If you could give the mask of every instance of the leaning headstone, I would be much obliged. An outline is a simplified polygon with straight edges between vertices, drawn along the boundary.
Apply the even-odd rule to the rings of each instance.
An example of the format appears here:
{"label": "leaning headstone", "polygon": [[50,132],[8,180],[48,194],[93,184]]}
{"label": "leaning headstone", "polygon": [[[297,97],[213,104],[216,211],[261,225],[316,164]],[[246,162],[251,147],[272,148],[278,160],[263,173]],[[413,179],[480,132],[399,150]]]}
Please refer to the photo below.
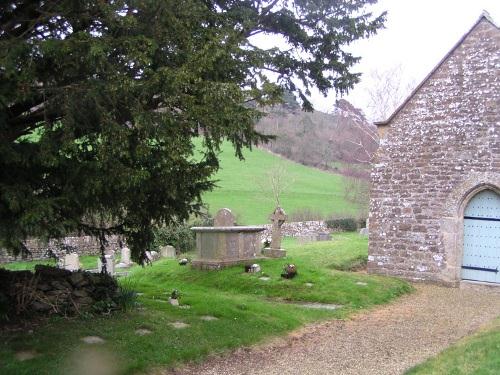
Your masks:
{"label": "leaning headstone", "polygon": [[282,232],[281,228],[287,218],[285,211],[281,207],[277,207],[273,213],[269,217],[272,223],[272,229],[271,244],[270,248],[263,249],[263,254],[267,256],[277,258],[286,256],[286,251],[281,248]]}
{"label": "leaning headstone", "polygon": [[175,258],[176,256],[176,250],[173,246],[169,245],[165,246],[161,246],[160,249],[160,257],[163,258]]}
{"label": "leaning headstone", "polygon": [[63,268],[70,271],[76,271],[80,269],[79,255],[76,253],[69,253],[71,254],[66,254],[61,258],[59,260],[58,264],[59,268]]}
{"label": "leaning headstone", "polygon": [[214,218],[214,226],[217,227],[234,226],[236,221],[235,218],[230,209],[226,208],[223,208],[219,210]]}
{"label": "leaning headstone", "polygon": [[[110,275],[114,275],[115,271],[114,256],[113,254],[106,254],[105,257],[106,272]],[[101,271],[102,273],[103,267],[102,261],[100,257],[98,257],[97,266],[97,267],[100,273]]]}

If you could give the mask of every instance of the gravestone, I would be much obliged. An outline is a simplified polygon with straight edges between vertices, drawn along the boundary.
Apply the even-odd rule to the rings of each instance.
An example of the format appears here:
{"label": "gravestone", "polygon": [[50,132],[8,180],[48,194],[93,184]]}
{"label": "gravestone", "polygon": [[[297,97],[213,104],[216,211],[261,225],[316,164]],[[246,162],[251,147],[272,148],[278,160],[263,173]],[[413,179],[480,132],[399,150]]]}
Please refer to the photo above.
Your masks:
{"label": "gravestone", "polygon": [[76,271],[80,269],[79,255],[76,253],[69,253],[71,254],[66,254],[61,258],[59,258],[58,265],[61,268],[63,268],[70,271]]}
{"label": "gravestone", "polygon": [[[105,258],[106,272],[110,275],[114,275],[115,271],[114,256],[114,254],[105,254]],[[100,257],[98,257],[97,266],[99,272],[102,272],[103,268],[103,265]]]}
{"label": "gravestone", "polygon": [[168,246],[161,246],[160,249],[160,257],[163,258],[175,258],[176,256],[176,248],[170,245],[166,245]]}
{"label": "gravestone", "polygon": [[127,265],[131,264],[131,253],[130,249],[126,246],[125,246],[121,248],[121,263],[123,263]]}
{"label": "gravestone", "polygon": [[129,248],[125,246],[120,249],[121,255],[120,263],[119,263],[115,266],[118,268],[126,268],[131,266],[132,265],[131,256],[131,252]]}
{"label": "gravestone", "polygon": [[361,235],[368,236],[369,234],[369,219],[366,219],[366,227],[361,229],[360,228],[359,234]]}
{"label": "gravestone", "polygon": [[223,208],[219,210],[214,218],[214,226],[217,227],[221,227],[234,226],[236,221],[235,218],[230,209],[227,208]]}
{"label": "gravestone", "polygon": [[271,243],[270,248],[263,249],[263,254],[269,257],[277,258],[286,256],[286,251],[281,248],[282,232],[281,228],[287,218],[285,211],[281,207],[277,207],[274,211],[269,218],[272,223],[272,230]]}
{"label": "gravestone", "polygon": [[331,238],[331,234],[328,232],[319,232],[321,233],[317,233],[316,238],[317,241],[329,241],[333,238]]}

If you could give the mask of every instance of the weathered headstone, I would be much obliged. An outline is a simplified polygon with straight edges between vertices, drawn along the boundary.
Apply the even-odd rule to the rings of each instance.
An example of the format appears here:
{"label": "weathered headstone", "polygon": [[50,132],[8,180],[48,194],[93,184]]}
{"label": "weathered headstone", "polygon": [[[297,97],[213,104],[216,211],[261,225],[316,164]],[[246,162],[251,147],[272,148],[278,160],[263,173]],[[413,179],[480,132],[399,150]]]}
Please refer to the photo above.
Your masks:
{"label": "weathered headstone", "polygon": [[230,209],[226,208],[223,208],[219,210],[214,218],[214,226],[217,227],[234,226],[236,221],[235,218]]}
{"label": "weathered headstone", "polygon": [[362,235],[368,236],[369,234],[369,219],[366,219],[366,227],[361,229],[360,228],[359,234]]}
{"label": "weathered headstone", "polygon": [[116,268],[126,268],[131,266],[132,264],[131,257],[131,253],[129,248],[125,246],[120,249],[121,256],[120,263],[119,262],[116,266]]}
{"label": "weathered headstone", "polygon": [[[110,275],[114,275],[115,271],[114,256],[113,254],[106,254],[105,257],[106,272]],[[99,272],[102,272],[103,266],[102,262],[100,257],[98,257],[98,262],[97,260],[98,268]]]}
{"label": "weathered headstone", "polygon": [[286,256],[286,251],[281,248],[282,232],[281,228],[287,218],[285,211],[281,207],[277,207],[274,211],[269,218],[272,223],[272,229],[271,244],[270,248],[263,249],[263,254],[267,256],[277,258]]}
{"label": "weathered headstone", "polygon": [[69,253],[71,254],[66,254],[61,258],[59,259],[58,266],[67,270],[72,271],[76,271],[80,269],[79,256],[77,253]]}
{"label": "weathered headstone", "polygon": [[121,263],[128,264],[126,265],[131,264],[131,253],[130,249],[126,246],[125,246],[121,248]]}
{"label": "weathered headstone", "polygon": [[160,257],[163,258],[175,258],[176,256],[176,248],[170,245],[166,245],[168,246],[161,246],[160,249]]}
{"label": "weathered headstone", "polygon": [[331,234],[328,232],[319,232],[321,233],[317,233],[316,238],[317,241],[327,241],[331,240]]}

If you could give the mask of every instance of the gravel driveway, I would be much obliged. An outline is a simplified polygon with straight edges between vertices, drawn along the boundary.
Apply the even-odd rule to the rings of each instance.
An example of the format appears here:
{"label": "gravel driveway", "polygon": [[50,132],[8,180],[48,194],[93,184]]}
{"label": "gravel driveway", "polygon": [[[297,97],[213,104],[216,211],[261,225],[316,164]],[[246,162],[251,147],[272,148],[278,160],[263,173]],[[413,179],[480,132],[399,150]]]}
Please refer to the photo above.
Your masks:
{"label": "gravel driveway", "polygon": [[358,314],[348,321],[331,321],[306,327],[282,339],[276,340],[264,345],[240,349],[221,357],[212,357],[202,364],[179,369],[169,374],[215,374],[267,374],[400,374],[410,367],[436,354],[461,338],[472,333],[488,321],[500,315],[500,287],[490,287],[471,285],[459,289],[417,284],[415,293],[403,297],[388,305]]}

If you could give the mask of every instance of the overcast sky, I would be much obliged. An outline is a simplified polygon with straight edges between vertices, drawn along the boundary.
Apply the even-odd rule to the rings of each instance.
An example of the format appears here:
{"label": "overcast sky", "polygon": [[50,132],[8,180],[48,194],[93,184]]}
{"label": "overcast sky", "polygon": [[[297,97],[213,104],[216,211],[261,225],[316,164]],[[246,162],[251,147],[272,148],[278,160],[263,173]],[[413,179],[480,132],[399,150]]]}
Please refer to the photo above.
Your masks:
{"label": "overcast sky", "polygon": [[[372,69],[383,70],[399,65],[402,67],[404,84],[408,82],[419,83],[470,28],[480,16],[483,10],[487,10],[498,26],[500,22],[500,0],[379,0],[379,4],[370,8],[377,14],[382,10],[388,10],[386,28],[370,39],[361,41],[352,47],[355,54],[362,57],[361,63],[355,67],[355,71],[365,74],[365,78],[346,98],[357,107],[366,110],[367,103],[366,88],[370,83],[368,77]],[[317,110],[326,112],[331,111],[336,98],[334,93],[325,98],[317,92],[313,97],[313,102]]]}

